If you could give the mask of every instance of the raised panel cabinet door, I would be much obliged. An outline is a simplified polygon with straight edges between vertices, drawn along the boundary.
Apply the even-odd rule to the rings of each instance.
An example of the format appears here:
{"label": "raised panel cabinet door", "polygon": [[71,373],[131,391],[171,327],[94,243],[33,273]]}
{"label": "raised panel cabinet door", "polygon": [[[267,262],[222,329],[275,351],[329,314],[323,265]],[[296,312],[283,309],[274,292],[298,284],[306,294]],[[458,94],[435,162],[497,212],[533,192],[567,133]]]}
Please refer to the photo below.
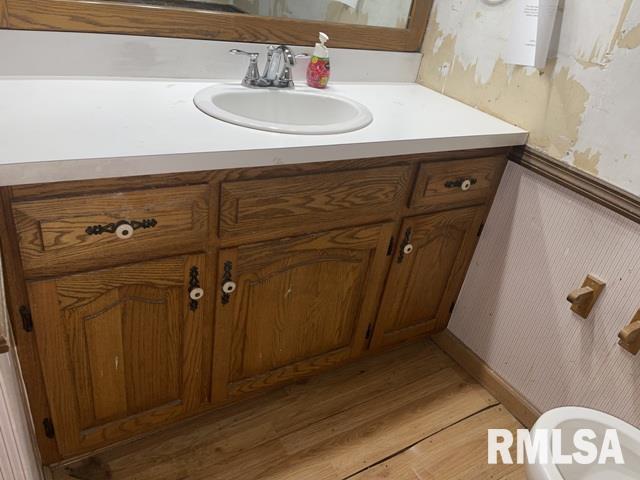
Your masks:
{"label": "raised panel cabinet door", "polygon": [[207,338],[205,319],[211,315],[206,315],[205,255],[193,255],[173,258],[27,283],[37,344],[57,441],[63,456],[74,455],[139,433],[196,409],[202,401],[202,380],[208,372],[203,372],[203,338]]}
{"label": "raised panel cabinet door", "polygon": [[393,261],[387,280],[372,340],[372,348],[395,343],[444,328],[449,318],[451,304],[455,299],[461,286],[477,240],[478,233],[484,217],[484,207],[474,207],[408,218],[404,221]]}
{"label": "raised panel cabinet door", "polygon": [[219,257],[217,301],[212,391],[213,400],[222,401],[304,376],[359,355],[367,345],[369,327],[374,320],[388,264],[387,249],[393,233],[393,223],[343,229],[222,250]]}

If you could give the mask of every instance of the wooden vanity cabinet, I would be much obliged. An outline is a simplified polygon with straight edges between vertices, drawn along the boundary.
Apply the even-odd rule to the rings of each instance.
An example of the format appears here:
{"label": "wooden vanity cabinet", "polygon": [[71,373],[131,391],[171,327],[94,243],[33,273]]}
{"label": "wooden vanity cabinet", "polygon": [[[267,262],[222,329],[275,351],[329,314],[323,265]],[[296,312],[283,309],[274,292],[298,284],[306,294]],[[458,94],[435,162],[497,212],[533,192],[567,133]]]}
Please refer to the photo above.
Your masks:
{"label": "wooden vanity cabinet", "polygon": [[191,300],[190,291],[204,286],[205,260],[204,255],[189,255],[27,283],[32,315],[36,322],[34,331],[58,446],[62,456],[74,455],[141,432],[197,409],[202,401],[202,380],[209,373],[208,365],[203,368],[203,351],[210,346],[203,344],[206,322],[212,322],[205,315],[205,299]]}
{"label": "wooden vanity cabinet", "polygon": [[447,322],[475,245],[484,216],[484,207],[472,207],[407,218],[402,224],[400,240],[391,266],[379,312],[372,344],[374,348],[396,343],[443,328]]}
{"label": "wooden vanity cabinet", "polygon": [[[445,328],[506,161],[506,149],[272,167],[15,187],[2,189],[4,228],[0,233],[5,266],[14,278],[7,278],[11,317],[43,458],[46,464],[82,455],[190,415],[301,378],[382,348]],[[129,234],[117,234],[122,224]]]}
{"label": "wooden vanity cabinet", "polygon": [[394,230],[393,222],[324,232],[223,250],[219,256],[218,278],[225,291],[217,294],[213,384],[212,398],[221,401],[292,380],[358,356],[363,352],[372,328],[387,266],[388,245]]}

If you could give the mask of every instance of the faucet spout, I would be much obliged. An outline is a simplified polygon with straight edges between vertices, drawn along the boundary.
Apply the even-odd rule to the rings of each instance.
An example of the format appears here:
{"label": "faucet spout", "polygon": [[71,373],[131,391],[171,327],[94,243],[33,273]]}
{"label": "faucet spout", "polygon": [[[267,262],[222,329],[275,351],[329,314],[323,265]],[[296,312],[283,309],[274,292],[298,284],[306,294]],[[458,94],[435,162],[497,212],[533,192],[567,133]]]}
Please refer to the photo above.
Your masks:
{"label": "faucet spout", "polygon": [[262,88],[266,87],[285,88],[294,88],[293,75],[293,68],[296,63],[296,58],[301,57],[309,57],[306,54],[294,55],[290,47],[283,45],[270,45],[267,51],[267,58],[264,73],[260,75],[258,64],[258,53],[241,51],[237,49],[230,50],[230,54],[248,56],[250,61],[248,69],[242,82],[243,85],[252,88]]}
{"label": "faucet spout", "polygon": [[268,86],[280,88],[290,88],[294,86],[292,78],[292,67],[295,66],[295,56],[289,47],[285,45],[270,46],[268,52],[267,63],[265,67],[265,72],[260,81],[261,86]]}

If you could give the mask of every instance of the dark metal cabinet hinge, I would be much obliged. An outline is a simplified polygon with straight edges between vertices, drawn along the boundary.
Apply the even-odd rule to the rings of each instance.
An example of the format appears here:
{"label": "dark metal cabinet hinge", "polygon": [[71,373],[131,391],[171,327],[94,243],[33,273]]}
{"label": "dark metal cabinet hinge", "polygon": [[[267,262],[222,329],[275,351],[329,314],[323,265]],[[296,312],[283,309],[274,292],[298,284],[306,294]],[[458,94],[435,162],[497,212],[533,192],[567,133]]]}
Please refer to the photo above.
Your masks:
{"label": "dark metal cabinet hinge", "polygon": [[365,337],[366,340],[370,339],[372,335],[373,331],[373,324],[370,323],[367,328],[366,334]]}
{"label": "dark metal cabinet hinge", "polygon": [[33,322],[31,312],[27,306],[24,305],[19,308],[19,312],[22,320],[23,329],[27,332],[31,332],[33,329]]}
{"label": "dark metal cabinet hinge", "polygon": [[49,418],[45,418],[43,421],[43,425],[45,433],[46,438],[54,438],[55,436],[55,432],[52,420]]}
{"label": "dark metal cabinet hinge", "polygon": [[480,226],[478,231],[477,236],[480,237],[482,235],[485,225],[484,221]]}

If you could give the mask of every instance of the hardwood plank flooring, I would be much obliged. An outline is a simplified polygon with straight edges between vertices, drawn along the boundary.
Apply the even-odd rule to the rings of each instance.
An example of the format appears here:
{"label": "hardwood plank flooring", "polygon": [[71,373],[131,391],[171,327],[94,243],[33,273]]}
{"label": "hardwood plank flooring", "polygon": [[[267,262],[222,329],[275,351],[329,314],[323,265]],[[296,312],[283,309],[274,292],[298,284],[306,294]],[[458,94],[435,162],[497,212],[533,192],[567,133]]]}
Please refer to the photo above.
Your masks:
{"label": "hardwood plank flooring", "polygon": [[405,346],[379,356],[370,357],[319,376],[204,415],[140,440],[105,451],[82,461],[53,470],[53,479],[112,480],[329,480],[414,479],[424,480],[475,479],[517,480],[525,478],[523,468],[516,466],[490,466],[486,464],[486,437],[488,428],[520,428],[520,424],[487,392],[430,341]]}
{"label": "hardwood plank flooring", "polygon": [[[501,465],[493,466],[487,464],[487,450],[486,437],[488,428],[506,428],[513,431],[522,426],[500,404],[487,410],[478,413],[433,435],[386,461],[378,464],[353,477],[352,480],[377,480],[382,479],[405,480],[457,479],[474,480],[506,480],[527,479],[521,465]],[[511,453],[515,459],[515,447]]]}

